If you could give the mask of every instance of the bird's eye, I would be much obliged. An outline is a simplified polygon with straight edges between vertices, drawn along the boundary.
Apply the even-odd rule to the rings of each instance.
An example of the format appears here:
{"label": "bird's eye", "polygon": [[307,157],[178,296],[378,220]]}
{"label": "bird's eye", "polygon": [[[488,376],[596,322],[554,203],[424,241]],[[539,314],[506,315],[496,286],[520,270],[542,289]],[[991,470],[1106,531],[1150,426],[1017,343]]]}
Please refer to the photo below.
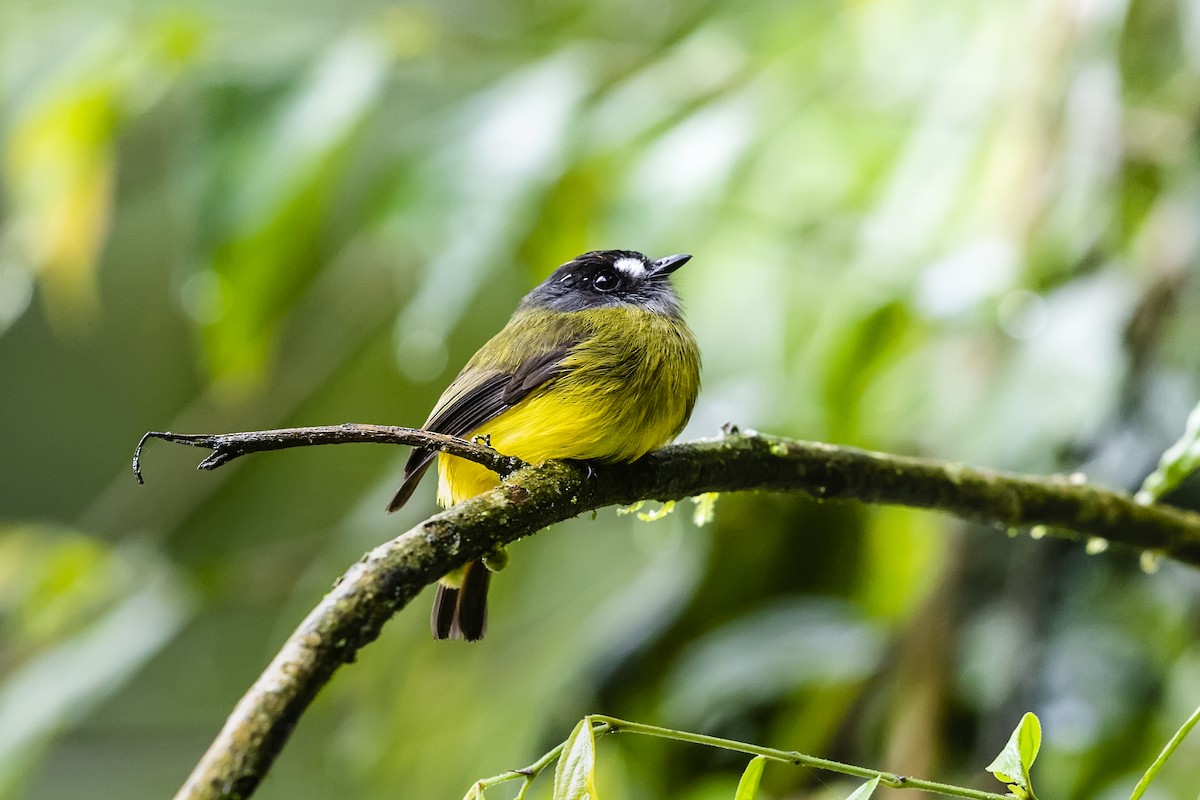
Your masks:
{"label": "bird's eye", "polygon": [[597,292],[606,293],[613,291],[618,287],[620,278],[611,270],[606,269],[598,272],[592,280],[592,286]]}

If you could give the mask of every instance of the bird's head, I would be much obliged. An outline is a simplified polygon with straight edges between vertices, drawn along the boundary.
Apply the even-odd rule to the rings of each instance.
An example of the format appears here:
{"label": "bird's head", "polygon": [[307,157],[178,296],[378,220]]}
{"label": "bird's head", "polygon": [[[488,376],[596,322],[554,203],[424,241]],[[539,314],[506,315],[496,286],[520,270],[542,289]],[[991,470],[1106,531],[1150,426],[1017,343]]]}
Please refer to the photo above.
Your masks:
{"label": "bird's head", "polygon": [[633,305],[656,313],[672,316],[680,316],[679,300],[668,277],[692,257],[687,254],[679,254],[653,260],[636,251],[608,250],[585,253],[558,267],[546,280],[527,295],[522,303],[522,308],[538,308],[564,312],[623,305]]}

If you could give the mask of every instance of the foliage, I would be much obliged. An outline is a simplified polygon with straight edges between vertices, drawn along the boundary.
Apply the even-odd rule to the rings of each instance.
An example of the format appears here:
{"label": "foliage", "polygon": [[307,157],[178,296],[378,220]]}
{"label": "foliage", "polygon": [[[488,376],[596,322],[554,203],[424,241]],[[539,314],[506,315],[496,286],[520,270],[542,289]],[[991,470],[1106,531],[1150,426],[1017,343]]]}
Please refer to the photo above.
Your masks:
{"label": "foliage", "polygon": [[[733,800],[753,800],[757,797],[766,763],[773,761],[868,779],[848,796],[847,800],[867,800],[881,784],[896,789],[910,789],[971,800],[1003,800],[1004,796],[973,789],[888,773],[811,756],[794,751],[783,751],[741,742],[595,715],[582,718],[566,741],[528,767],[477,781],[467,793],[465,800],[482,797],[484,790],[505,782],[520,779],[522,784],[517,796],[522,799],[539,775],[550,763],[556,763],[552,800],[599,800],[596,784],[597,755],[595,743],[597,735],[630,733],[723,749],[734,752],[756,754],[747,765],[737,783]],[[1027,787],[1028,764],[1016,763],[1017,771],[1024,769]],[[1033,797],[1031,792],[1020,797]]]}
{"label": "foliage", "polygon": [[599,800],[595,784],[595,749],[592,720],[586,717],[581,720],[565,743],[555,771],[553,796],[555,800]]}
{"label": "foliage", "polygon": [[[696,254],[676,281],[705,355],[704,390],[685,439],[713,435],[727,422],[770,432],[1138,488],[1200,398],[1196,276],[1200,42],[1193,5],[1180,0],[959,2],[455,3],[258,5],[254,2],[0,3],[0,700],[0,794],[44,798],[170,796],[273,650],[349,563],[433,509],[430,487],[398,517],[383,514],[404,455],[369,446],[290,452],[197,475],[189,452],[156,451],[155,480],[138,488],[127,474],[131,447],[145,430],[219,431],[347,422],[417,424],[458,367],[506,318],[524,291],[564,259],[598,246]],[[920,512],[729,494],[700,529],[680,512],[651,525],[605,512],[513,548],[513,565],[496,577],[490,635],[481,647],[435,646],[419,613],[403,614],[321,695],[258,797],[458,797],[473,778],[529,761],[591,709],[965,783],[1002,746],[1013,719],[1033,708],[1049,730],[1038,764],[1038,795],[1066,800],[1128,794],[1161,743],[1196,706],[1200,577],[1169,561],[1153,576],[1115,547],[1092,557],[1046,539],[996,537]],[[745,763],[643,740],[611,748],[602,778],[615,797],[733,797]],[[811,770],[770,769],[762,778],[761,798],[821,794]],[[1153,788],[1180,797],[1200,783],[1200,761],[1176,756],[1160,769]],[[1166,500],[1195,508],[1196,480],[1182,480]]]}
{"label": "foliage", "polygon": [[1148,503],[1155,502],[1164,495],[1177,488],[1190,475],[1200,467],[1200,404],[1188,416],[1186,429],[1181,438],[1165,451],[1157,467],[1145,480],[1137,495],[1137,500]]}
{"label": "foliage", "polygon": [[748,764],[739,780],[733,800],[755,800],[761,781],[767,759],[763,756],[755,756]]}
{"label": "foliage", "polygon": [[1026,713],[1014,730],[1007,744],[987,768],[1000,781],[1007,784],[1011,794],[1021,800],[1031,800],[1035,797],[1030,776],[1030,770],[1041,747],[1042,737],[1040,722],[1034,713]]}

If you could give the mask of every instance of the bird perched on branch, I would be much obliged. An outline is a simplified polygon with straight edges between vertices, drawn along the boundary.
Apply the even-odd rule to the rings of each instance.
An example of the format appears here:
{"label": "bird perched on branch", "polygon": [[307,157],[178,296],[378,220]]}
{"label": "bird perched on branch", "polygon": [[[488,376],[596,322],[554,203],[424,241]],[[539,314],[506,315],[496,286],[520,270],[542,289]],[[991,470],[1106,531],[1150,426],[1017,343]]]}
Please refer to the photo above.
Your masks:
{"label": "bird perched on branch", "polygon": [[[689,420],[699,388],[700,356],[694,336],[682,318],[680,303],[668,277],[692,257],[683,253],[653,260],[637,252],[615,250],[588,252],[564,264],[525,297],[505,327],[477,351],[439,399],[423,427],[427,430],[465,438],[486,436],[494,450],[533,463],[559,459],[631,462],[675,438]],[[484,635],[490,569],[477,560],[440,580],[430,622],[435,639],[479,640]],[[444,508],[498,486],[498,476],[479,464],[418,447],[409,456],[402,483],[388,507],[391,512],[404,505],[435,458],[438,463],[438,501]]]}

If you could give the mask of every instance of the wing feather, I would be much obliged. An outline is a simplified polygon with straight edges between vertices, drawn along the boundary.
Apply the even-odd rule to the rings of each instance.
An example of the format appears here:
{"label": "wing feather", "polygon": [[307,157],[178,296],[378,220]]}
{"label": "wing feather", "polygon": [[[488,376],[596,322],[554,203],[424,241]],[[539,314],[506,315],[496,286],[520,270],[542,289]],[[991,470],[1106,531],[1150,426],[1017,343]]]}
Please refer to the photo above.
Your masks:
{"label": "wing feather", "polygon": [[[428,431],[461,437],[468,435],[518,403],[536,389],[552,380],[564,371],[563,360],[578,341],[567,341],[549,350],[521,361],[512,372],[504,371],[485,373],[469,364],[445,392],[423,427]],[[438,454],[436,450],[414,448],[406,464],[403,482],[388,506],[388,511],[395,511],[404,505],[412,495],[421,479]]]}

